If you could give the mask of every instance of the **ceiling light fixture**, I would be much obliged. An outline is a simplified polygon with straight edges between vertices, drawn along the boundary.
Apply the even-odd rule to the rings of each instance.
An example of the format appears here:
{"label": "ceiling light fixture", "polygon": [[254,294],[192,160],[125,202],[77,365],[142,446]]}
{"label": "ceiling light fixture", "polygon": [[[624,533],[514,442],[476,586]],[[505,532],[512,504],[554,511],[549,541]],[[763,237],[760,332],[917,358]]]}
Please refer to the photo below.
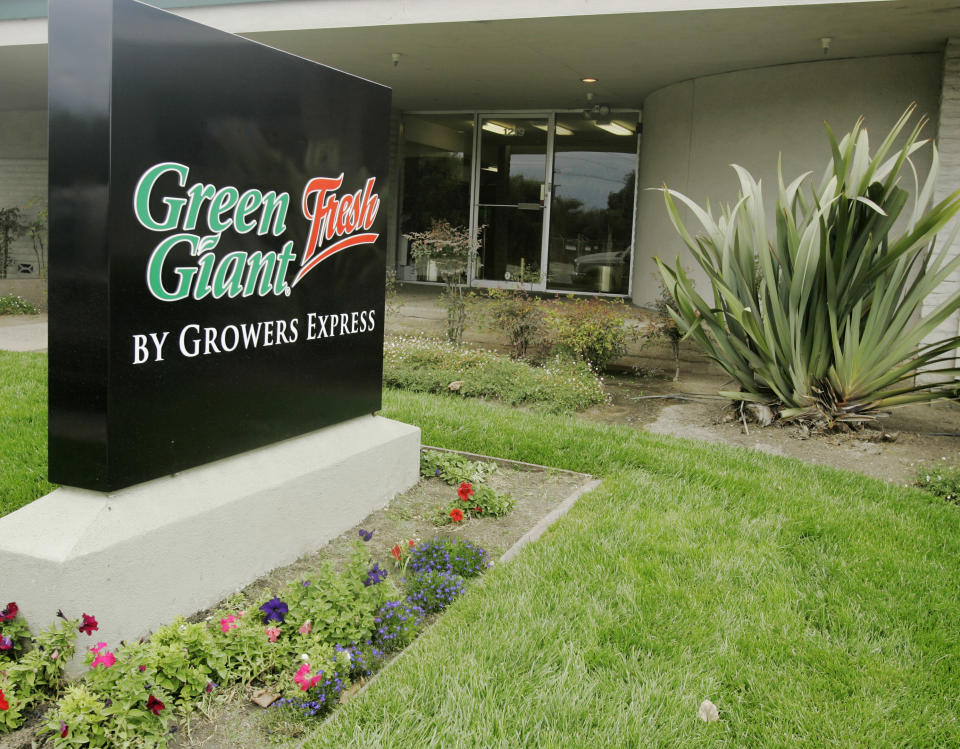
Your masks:
{"label": "ceiling light fixture", "polygon": [[597,83],[598,79],[594,77],[588,76],[580,79],[582,83],[590,84]]}
{"label": "ceiling light fixture", "polygon": [[634,130],[620,123],[616,122],[602,123],[598,121],[597,127],[606,131],[614,135],[625,136],[634,134]]}
{"label": "ceiling light fixture", "polygon": [[496,134],[504,136],[515,134],[515,129],[490,121],[486,121],[482,126],[483,130]]}
{"label": "ceiling light fixture", "polygon": [[[558,123],[555,126],[555,131],[556,135],[565,136],[572,135],[574,131],[567,127]],[[534,127],[545,132],[548,130],[547,125],[534,123]]]}

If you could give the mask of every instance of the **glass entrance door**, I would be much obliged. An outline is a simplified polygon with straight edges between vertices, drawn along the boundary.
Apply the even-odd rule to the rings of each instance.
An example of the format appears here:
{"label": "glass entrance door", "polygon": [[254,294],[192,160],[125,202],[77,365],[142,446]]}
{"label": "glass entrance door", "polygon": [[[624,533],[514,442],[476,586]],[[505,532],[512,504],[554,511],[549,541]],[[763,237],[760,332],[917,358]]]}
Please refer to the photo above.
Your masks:
{"label": "glass entrance door", "polygon": [[477,286],[507,286],[522,281],[539,290],[545,289],[546,228],[550,204],[548,170],[550,162],[549,141],[550,118],[545,115],[541,117],[481,115],[476,164],[475,216],[480,238],[480,264],[473,274]]}

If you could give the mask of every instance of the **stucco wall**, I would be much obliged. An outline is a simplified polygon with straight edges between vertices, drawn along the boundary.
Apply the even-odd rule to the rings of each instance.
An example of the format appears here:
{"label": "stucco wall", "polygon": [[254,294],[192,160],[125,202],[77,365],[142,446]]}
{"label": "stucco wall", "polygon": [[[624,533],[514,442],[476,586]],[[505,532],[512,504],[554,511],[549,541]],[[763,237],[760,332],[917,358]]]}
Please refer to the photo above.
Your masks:
{"label": "stucco wall", "polygon": [[[25,209],[27,218],[33,218],[37,210],[45,204],[47,193],[47,115],[45,111],[0,111],[0,208],[19,207]],[[36,277],[38,268],[31,240],[25,237],[15,241],[11,249],[12,263],[7,270],[10,279]],[[18,274],[18,263],[30,263],[33,267],[33,274]]]}
{"label": "stucco wall", "polygon": [[[770,232],[773,228],[778,156],[781,152],[785,181],[812,169],[818,180],[829,158],[829,145],[823,123],[828,121],[837,136],[848,130],[862,114],[874,144],[879,143],[909,103],[917,102],[919,111],[931,119],[924,133],[936,136],[941,82],[941,54],[919,54],[816,62],[748,70],[680,82],[653,93],[643,102],[643,134],[639,187],[671,186],[702,204],[709,198],[712,205],[737,200],[738,181],[729,163],[742,165],[764,184]],[[634,304],[647,305],[659,292],[654,255],[672,265],[680,254],[681,262],[702,280],[667,217],[661,192],[642,189],[639,201],[633,296]],[[913,159],[922,175],[929,169],[929,149],[925,149]]]}

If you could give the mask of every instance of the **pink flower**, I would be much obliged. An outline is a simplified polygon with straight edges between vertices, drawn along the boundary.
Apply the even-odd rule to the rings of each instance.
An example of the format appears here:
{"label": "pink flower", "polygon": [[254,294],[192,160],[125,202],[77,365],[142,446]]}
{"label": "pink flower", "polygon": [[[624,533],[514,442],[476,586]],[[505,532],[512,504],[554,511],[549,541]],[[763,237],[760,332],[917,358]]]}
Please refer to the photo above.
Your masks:
{"label": "pink flower", "polygon": [[115,655],[107,651],[98,654],[91,664],[91,669],[95,668],[99,665],[103,665],[104,667],[108,668],[114,665],[116,660]]}
{"label": "pink flower", "polygon": [[98,623],[94,616],[83,613],[82,615],[83,623],[78,628],[79,631],[85,633],[89,636],[99,628]]}
{"label": "pink flower", "polygon": [[278,637],[281,633],[281,629],[274,627],[266,627],[265,632],[270,642],[276,642]]}
{"label": "pink flower", "polygon": [[299,684],[302,691],[307,691],[322,680],[322,671],[315,676],[310,677],[310,665],[306,663],[301,665],[294,677],[294,681]]}
{"label": "pink flower", "polygon": [[93,646],[89,648],[89,651],[95,653],[99,654],[99,651],[108,645],[104,642],[98,642]]}
{"label": "pink flower", "polygon": [[307,620],[298,630],[298,633],[304,635],[310,634],[312,630],[311,620]]}
{"label": "pink flower", "polygon": [[160,713],[165,707],[164,703],[158,699],[151,693],[146,704],[147,709],[159,716]]}
{"label": "pink flower", "polygon": [[238,627],[235,617],[233,615],[229,615],[226,617],[221,619],[220,622],[222,632],[226,633],[230,630]]}

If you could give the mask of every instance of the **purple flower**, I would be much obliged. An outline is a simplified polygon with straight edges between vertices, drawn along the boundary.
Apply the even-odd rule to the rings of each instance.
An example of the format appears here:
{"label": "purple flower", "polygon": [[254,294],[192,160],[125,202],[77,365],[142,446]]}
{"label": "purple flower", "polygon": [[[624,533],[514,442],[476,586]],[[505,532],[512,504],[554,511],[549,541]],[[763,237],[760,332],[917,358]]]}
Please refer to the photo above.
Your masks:
{"label": "purple flower", "polygon": [[369,542],[374,534],[375,530],[367,531],[362,528],[358,531],[360,538],[362,538],[364,542]]}
{"label": "purple flower", "polygon": [[275,621],[282,624],[289,609],[287,604],[278,598],[274,598],[259,607],[264,613],[264,622]]}
{"label": "purple flower", "polygon": [[367,577],[363,582],[364,586],[368,587],[379,583],[387,577],[387,571],[380,568],[378,562],[375,562],[372,568],[367,572]]}
{"label": "purple flower", "polygon": [[0,637],[0,650],[8,650],[12,649],[13,645],[12,637],[8,636]]}

